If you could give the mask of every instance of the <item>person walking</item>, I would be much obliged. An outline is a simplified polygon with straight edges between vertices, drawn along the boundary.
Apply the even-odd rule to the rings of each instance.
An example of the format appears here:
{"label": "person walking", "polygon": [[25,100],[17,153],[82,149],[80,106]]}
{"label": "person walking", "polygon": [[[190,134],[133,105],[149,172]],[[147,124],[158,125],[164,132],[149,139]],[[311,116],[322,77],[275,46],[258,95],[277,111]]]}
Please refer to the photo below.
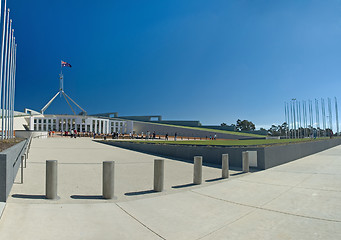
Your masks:
{"label": "person walking", "polygon": [[175,131],[174,140],[175,142],[177,139],[177,133]]}

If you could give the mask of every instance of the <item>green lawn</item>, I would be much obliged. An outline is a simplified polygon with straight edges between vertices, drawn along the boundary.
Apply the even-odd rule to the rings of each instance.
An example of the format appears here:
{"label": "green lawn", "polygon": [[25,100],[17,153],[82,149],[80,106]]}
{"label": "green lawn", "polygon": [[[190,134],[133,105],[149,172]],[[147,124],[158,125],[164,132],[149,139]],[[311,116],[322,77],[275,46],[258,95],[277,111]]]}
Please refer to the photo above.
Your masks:
{"label": "green lawn", "polygon": [[239,132],[231,131],[221,130],[205,128],[196,127],[192,127],[176,125],[166,124],[161,123],[143,122],[146,123],[160,125],[175,127],[189,129],[199,130],[201,131],[212,132],[217,133],[217,134],[219,139],[219,135],[218,133],[222,133],[227,134],[243,136],[254,137],[259,137],[263,138],[266,136],[262,135],[254,134]]}
{"label": "green lawn", "polygon": [[283,144],[295,143],[300,142],[304,142],[319,141],[328,139],[330,138],[322,138],[314,139],[307,138],[303,139],[271,139],[265,140],[267,139],[251,140],[188,140],[190,141],[185,140],[181,141],[182,140],[176,141],[154,140],[133,140],[128,142],[144,143],[163,144],[177,144],[182,145],[180,144],[195,145],[203,145],[224,146],[262,146],[266,145]]}

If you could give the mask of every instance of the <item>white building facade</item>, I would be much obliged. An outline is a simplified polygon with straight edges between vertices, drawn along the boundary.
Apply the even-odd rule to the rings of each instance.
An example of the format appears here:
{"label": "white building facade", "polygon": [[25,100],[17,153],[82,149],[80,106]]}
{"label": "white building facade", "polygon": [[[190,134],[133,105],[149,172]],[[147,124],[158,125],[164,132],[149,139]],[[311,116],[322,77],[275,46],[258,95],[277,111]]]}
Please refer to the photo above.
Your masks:
{"label": "white building facade", "polygon": [[60,132],[69,131],[73,129],[77,130],[79,132],[92,132],[98,134],[109,134],[115,132],[126,134],[126,133],[133,132],[133,122],[112,118],[96,117],[92,116],[74,115],[33,115],[29,117],[30,119],[29,130],[42,131],[55,131]]}

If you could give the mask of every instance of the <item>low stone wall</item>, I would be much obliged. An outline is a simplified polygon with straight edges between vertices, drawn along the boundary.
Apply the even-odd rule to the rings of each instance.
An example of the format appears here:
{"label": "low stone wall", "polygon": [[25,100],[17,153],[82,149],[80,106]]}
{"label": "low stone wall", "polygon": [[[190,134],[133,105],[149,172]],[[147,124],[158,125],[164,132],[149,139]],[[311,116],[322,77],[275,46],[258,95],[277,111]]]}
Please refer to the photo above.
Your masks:
{"label": "low stone wall", "polygon": [[24,130],[17,130],[15,131],[15,135],[16,137],[25,138],[31,138],[29,137],[36,138],[47,138],[48,136],[48,132],[46,131],[40,131]]}
{"label": "low stone wall", "polygon": [[192,161],[194,156],[203,156],[203,161],[204,163],[221,165],[222,154],[228,153],[230,166],[241,168],[242,166],[242,151],[257,151],[257,168],[263,170],[301,158],[327,149],[341,144],[341,138],[310,142],[281,145],[274,145],[265,147],[245,146],[240,147],[218,146],[176,145],[166,144],[140,143],[113,141],[97,141],[107,144],[123,148],[141,152],[168,157],[172,157]]}
{"label": "low stone wall", "polygon": [[[327,140],[320,141],[316,141],[304,143],[299,143],[293,144],[283,145],[268,147],[264,148],[264,163],[261,163],[261,165],[264,165],[264,169],[270,168],[276,166],[310,155],[316,153],[320,152],[333,147],[337,146],[341,144],[341,138],[336,138]],[[259,165],[259,159],[258,162]]]}
{"label": "low stone wall", "polygon": [[28,147],[29,139],[25,140],[27,141],[23,141],[5,150],[0,153],[0,202],[6,202],[8,196],[10,192],[17,174],[21,161],[21,156],[24,155],[26,148]]}

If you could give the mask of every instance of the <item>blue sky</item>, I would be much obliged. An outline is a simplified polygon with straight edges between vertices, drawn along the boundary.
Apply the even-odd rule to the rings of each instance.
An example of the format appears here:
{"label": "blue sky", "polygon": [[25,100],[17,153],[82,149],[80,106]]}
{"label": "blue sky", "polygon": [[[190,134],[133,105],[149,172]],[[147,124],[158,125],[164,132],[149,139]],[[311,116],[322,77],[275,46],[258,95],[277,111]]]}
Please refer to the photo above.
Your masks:
{"label": "blue sky", "polygon": [[[18,45],[16,97],[16,110],[22,110],[26,107],[40,110],[57,91],[59,86],[58,77],[61,59],[72,64],[72,68],[64,68],[64,90],[89,113],[117,112],[121,115],[162,115],[164,119],[199,120],[204,124],[234,123],[239,118],[253,121],[258,127],[284,123],[284,103],[294,97],[300,100],[337,96],[340,102],[341,62],[341,1],[309,1],[221,0],[123,1],[106,0],[88,1],[8,0]],[[63,99],[58,98],[46,113],[71,113]]]}

